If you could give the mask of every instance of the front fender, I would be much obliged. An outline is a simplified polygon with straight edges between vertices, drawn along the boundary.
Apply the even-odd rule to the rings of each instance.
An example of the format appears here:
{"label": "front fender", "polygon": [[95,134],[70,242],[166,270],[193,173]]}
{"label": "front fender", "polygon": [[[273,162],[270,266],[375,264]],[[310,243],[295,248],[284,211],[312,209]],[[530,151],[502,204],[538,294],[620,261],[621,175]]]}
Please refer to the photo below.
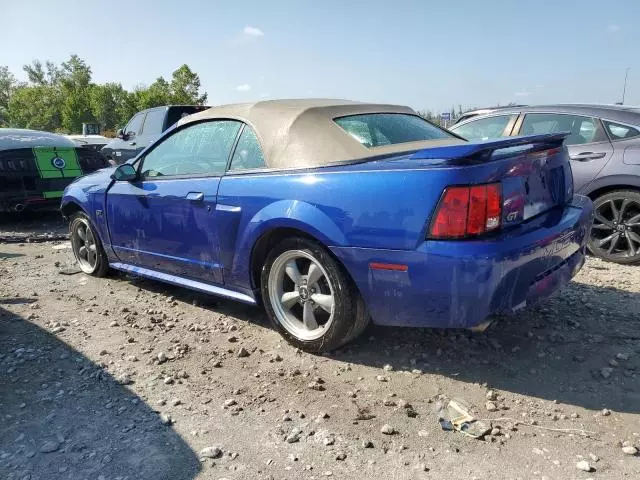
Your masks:
{"label": "front fender", "polygon": [[253,248],[259,238],[271,231],[282,228],[291,228],[299,230],[310,236],[314,237],[326,246],[347,246],[347,241],[345,235],[334,221],[322,211],[313,205],[299,200],[281,200],[270,204],[255,213],[237,235],[236,248],[230,245],[222,247],[222,251],[234,252],[229,282],[250,288],[251,282],[251,257]]}
{"label": "front fender", "polygon": [[60,209],[64,218],[67,220],[72,209],[70,207],[75,204],[89,216],[91,211],[90,204],[90,199],[86,192],[78,188],[71,188],[71,186],[65,189],[61,202]]}

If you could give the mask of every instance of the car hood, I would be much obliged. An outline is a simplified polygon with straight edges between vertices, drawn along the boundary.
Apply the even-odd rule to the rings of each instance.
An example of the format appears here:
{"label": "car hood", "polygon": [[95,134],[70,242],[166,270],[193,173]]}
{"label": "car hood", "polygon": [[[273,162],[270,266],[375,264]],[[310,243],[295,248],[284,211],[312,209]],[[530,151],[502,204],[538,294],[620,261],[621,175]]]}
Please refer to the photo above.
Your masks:
{"label": "car hood", "polygon": [[78,186],[82,187],[87,186],[102,185],[106,185],[112,181],[111,176],[117,167],[107,167],[95,171],[89,174],[83,176],[74,181],[70,186]]}

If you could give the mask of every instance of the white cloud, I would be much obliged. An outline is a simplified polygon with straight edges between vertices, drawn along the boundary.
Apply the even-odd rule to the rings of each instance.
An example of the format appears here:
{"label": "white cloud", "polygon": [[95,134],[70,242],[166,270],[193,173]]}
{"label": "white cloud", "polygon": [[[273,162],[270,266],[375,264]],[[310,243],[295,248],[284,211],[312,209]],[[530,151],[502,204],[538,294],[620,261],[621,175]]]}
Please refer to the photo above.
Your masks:
{"label": "white cloud", "polygon": [[270,97],[270,94],[268,93],[260,93],[260,98],[266,98]]}
{"label": "white cloud", "polygon": [[251,26],[246,26],[243,31],[243,34],[250,37],[260,37],[264,36],[264,32],[258,28]]}
{"label": "white cloud", "polygon": [[531,92],[524,90],[520,91],[518,91],[513,94],[517,97],[527,97],[531,95]]}
{"label": "white cloud", "polygon": [[239,92],[245,92],[250,90],[251,88],[252,87],[248,84],[243,84],[236,86],[235,90],[236,89]]}
{"label": "white cloud", "polygon": [[612,33],[616,33],[620,31],[621,29],[622,28],[618,25],[616,24],[612,24],[607,27],[607,30]]}

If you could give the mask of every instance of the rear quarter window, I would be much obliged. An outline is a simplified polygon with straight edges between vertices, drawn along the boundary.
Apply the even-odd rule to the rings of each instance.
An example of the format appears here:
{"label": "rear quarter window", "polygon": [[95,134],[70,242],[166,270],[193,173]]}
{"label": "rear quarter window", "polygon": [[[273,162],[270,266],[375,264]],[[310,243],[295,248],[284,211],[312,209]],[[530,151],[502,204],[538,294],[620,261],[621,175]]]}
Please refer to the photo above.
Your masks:
{"label": "rear quarter window", "polygon": [[373,114],[361,114],[342,117],[334,119],[335,123],[362,145],[368,148],[412,142],[456,138],[452,135],[416,115],[389,113],[377,113]]}
{"label": "rear quarter window", "polygon": [[619,140],[633,138],[640,136],[640,129],[638,128],[609,121],[603,120],[607,132],[612,140]]}

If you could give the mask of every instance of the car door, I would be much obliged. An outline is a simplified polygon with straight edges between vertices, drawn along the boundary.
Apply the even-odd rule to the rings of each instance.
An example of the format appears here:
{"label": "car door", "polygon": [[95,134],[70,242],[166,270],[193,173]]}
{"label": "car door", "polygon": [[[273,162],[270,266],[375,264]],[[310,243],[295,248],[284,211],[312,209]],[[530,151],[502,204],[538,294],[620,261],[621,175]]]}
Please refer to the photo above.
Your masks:
{"label": "car door", "polygon": [[134,139],[135,145],[136,155],[155,141],[162,135],[164,122],[166,115],[167,107],[161,107],[149,110],[148,110],[140,132],[136,139]]}
{"label": "car door", "polygon": [[110,141],[106,148],[104,153],[111,158],[118,164],[122,164],[128,160],[134,158],[139,151],[136,147],[137,140],[136,139],[140,132],[147,112],[140,112],[133,116],[126,126],[122,129],[123,133],[122,137]]}
{"label": "car door", "polygon": [[137,162],[138,179],[131,182],[116,182],[107,192],[107,219],[112,248],[117,257],[124,263],[165,273],[212,283],[222,283],[222,270],[219,259],[218,227],[216,217],[217,194],[220,178],[224,173],[233,146],[242,124],[232,120],[213,120],[183,126],[163,138]]}
{"label": "car door", "polygon": [[591,183],[612,157],[613,153],[613,147],[610,142],[599,119],[588,116],[560,113],[535,113],[525,113],[518,131],[520,135],[544,134],[549,133],[570,132],[564,143],[568,150],[572,167],[575,191],[579,193]]}
{"label": "car door", "polygon": [[518,115],[514,113],[508,114],[498,114],[474,119],[452,126],[450,130],[460,136],[470,141],[482,141],[509,135],[514,125]]}

